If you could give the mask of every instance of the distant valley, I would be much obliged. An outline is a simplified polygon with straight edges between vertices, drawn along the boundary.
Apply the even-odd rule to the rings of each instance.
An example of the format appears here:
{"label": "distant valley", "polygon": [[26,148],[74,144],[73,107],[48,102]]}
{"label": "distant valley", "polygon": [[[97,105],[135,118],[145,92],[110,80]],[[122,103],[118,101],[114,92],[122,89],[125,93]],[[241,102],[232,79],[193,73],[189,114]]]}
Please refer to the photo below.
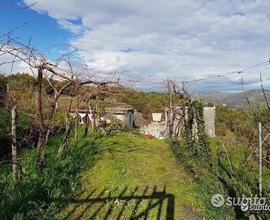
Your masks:
{"label": "distant valley", "polygon": [[[262,90],[248,90],[248,91],[237,93],[233,93],[227,94],[229,93],[219,93],[221,92],[215,93],[203,93],[199,94],[199,97],[205,101],[209,103],[212,103],[218,105],[225,105],[228,107],[241,109],[246,108],[260,104],[261,104],[265,103],[265,99]],[[268,100],[270,99],[270,90],[266,90],[265,92]],[[249,102],[248,104],[247,100],[248,98]]]}

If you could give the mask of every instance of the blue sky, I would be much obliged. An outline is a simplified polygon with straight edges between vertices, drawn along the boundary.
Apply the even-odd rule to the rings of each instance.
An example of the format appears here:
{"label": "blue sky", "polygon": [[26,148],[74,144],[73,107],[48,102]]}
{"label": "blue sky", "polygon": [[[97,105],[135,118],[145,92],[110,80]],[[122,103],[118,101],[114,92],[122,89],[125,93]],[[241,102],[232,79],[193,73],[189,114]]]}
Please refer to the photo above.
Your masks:
{"label": "blue sky", "polygon": [[[37,11],[28,9],[19,9],[24,4],[20,1],[11,0],[13,1],[0,1],[0,19],[1,23],[0,28],[0,35],[1,35],[15,28],[15,27],[22,26],[14,32],[14,36],[18,37],[24,42],[28,42],[30,37],[33,46],[46,53],[52,59],[57,57],[56,51],[64,51],[68,50],[69,46],[68,42],[72,37],[72,33],[60,27],[56,20],[45,13],[38,13]],[[25,26],[23,24],[26,22]]]}
{"label": "blue sky", "polygon": [[[269,59],[270,55],[270,1],[256,0],[183,0],[139,0],[135,1],[117,0],[67,0],[63,1],[47,0],[38,0],[34,6],[25,10],[17,9],[11,5],[31,4],[35,0],[11,1],[1,0],[0,5],[0,32],[4,33],[12,28],[25,22],[29,23],[14,33],[26,42],[32,35],[32,45],[45,52],[50,59],[54,59],[62,53],[69,51],[76,51],[75,56],[97,72],[104,73],[95,76],[99,79],[108,76],[116,71],[121,72],[121,79],[127,84],[140,89],[151,90],[164,90],[163,81],[167,79],[173,79],[180,82],[198,80],[197,83],[188,84],[191,90],[206,91],[222,91],[229,92],[242,90],[240,80],[243,76],[247,88],[259,88],[259,71],[263,72],[263,76],[266,86],[270,85],[269,70],[269,65],[263,65],[240,74],[224,74],[220,77],[214,77],[220,74],[243,69]],[[22,72],[23,66],[19,65],[17,69]]]}

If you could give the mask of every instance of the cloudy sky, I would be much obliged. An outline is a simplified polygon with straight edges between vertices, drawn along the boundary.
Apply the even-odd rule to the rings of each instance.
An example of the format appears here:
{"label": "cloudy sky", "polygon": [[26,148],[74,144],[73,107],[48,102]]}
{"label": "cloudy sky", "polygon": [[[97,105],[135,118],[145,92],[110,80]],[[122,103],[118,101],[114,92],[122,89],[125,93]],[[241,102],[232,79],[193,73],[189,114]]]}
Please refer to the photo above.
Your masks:
{"label": "cloudy sky", "polygon": [[[28,24],[17,32],[23,40],[32,36],[32,44],[46,52],[49,57],[53,58],[66,51],[75,50],[78,57],[96,70],[107,72],[120,71],[124,80],[134,86],[147,90],[162,90],[162,82],[166,79],[173,79],[179,81],[196,81],[189,84],[190,88],[202,91],[234,91],[241,90],[240,77],[244,78],[246,88],[258,88],[259,73],[261,70],[266,86],[270,81],[269,66],[268,62],[270,55],[270,1],[266,0],[169,0],[138,0],[134,1],[118,0],[67,0],[63,1],[49,0],[40,0],[30,9],[22,10],[10,5],[32,4],[35,0],[24,0],[24,2],[18,1],[5,1],[9,4],[0,3],[0,29],[2,33],[27,20]],[[258,67],[249,69],[241,74],[226,74],[232,71],[241,70],[262,62],[266,62]]]}

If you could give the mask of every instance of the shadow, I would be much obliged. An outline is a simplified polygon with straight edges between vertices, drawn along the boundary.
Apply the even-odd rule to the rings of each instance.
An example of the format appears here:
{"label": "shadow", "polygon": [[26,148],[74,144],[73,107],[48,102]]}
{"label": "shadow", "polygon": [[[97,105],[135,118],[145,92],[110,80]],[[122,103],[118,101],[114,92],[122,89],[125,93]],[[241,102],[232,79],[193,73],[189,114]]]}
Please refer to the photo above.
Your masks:
{"label": "shadow", "polygon": [[122,154],[128,153],[143,152],[153,153],[151,152],[153,151],[147,150],[145,148],[141,147],[135,147],[125,150],[127,149],[123,150],[115,149],[116,148],[112,147],[107,146],[105,147],[101,150],[100,151],[101,153],[106,152],[111,153],[109,154],[120,153],[124,153]]}
{"label": "shadow", "polygon": [[95,190],[91,191],[90,194],[83,198],[79,199],[55,199],[59,202],[66,202],[71,203],[74,207],[61,219],[101,219],[105,220],[114,219],[118,220],[123,219],[128,219],[132,220],[141,219],[154,219],[161,220],[159,219],[174,220],[174,212],[175,206],[174,202],[175,198],[174,195],[166,192],[166,185],[160,189],[156,186],[151,188],[148,186],[140,188],[136,187],[132,190],[128,190],[127,186],[122,189],[115,188],[110,190],[104,187],[101,191]]}
{"label": "shadow", "polygon": [[[110,154],[117,153],[126,153],[141,152],[145,152],[152,153],[152,151],[148,150],[147,150],[143,147],[138,146],[135,142],[131,141],[133,147],[129,147],[129,148],[126,147],[126,143],[123,143],[123,144],[118,141],[112,141],[112,142],[104,144],[103,149],[102,148],[100,152],[109,152]],[[124,150],[115,148],[115,145],[122,147],[123,147]]]}

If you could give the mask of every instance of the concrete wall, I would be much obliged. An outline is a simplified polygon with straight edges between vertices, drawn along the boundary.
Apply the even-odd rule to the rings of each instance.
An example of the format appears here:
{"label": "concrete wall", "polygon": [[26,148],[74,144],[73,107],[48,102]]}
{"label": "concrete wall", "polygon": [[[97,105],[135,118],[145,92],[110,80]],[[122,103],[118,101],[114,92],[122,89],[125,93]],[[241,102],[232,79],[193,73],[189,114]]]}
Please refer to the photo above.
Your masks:
{"label": "concrete wall", "polygon": [[145,124],[142,128],[141,126],[140,132],[148,135],[151,135],[157,138],[161,139],[165,137],[166,136],[165,133],[166,126],[164,122],[151,122],[150,124],[146,125]]}
{"label": "concrete wall", "polygon": [[125,118],[126,118],[125,114],[112,114],[114,117],[121,121],[125,122]]}
{"label": "concrete wall", "polygon": [[205,130],[208,136],[213,137],[215,136],[215,124],[216,112],[216,108],[215,106],[213,107],[204,107],[204,116],[205,126]]}
{"label": "concrete wall", "polygon": [[[131,112],[126,112],[128,113],[119,114],[115,114],[113,113],[112,115],[119,120],[124,122],[127,127],[132,128],[133,126],[134,118],[134,114]],[[80,122],[78,123],[83,124],[84,124],[83,118],[86,117],[86,113],[79,113],[79,114],[81,118]],[[89,112],[88,117],[91,121],[93,116],[92,114],[93,113],[90,113]],[[74,119],[76,115],[76,113],[69,113],[71,114]],[[101,117],[105,119],[106,119],[106,115],[105,117]]]}
{"label": "concrete wall", "polygon": [[[213,107],[204,107],[204,113],[205,128],[206,134],[210,137],[214,137],[215,135],[215,122],[216,112],[216,108],[215,106]],[[181,133],[183,130],[181,129],[184,129],[184,125],[182,121],[179,125],[179,123],[180,118],[181,120],[182,111],[180,107],[176,106],[175,109],[176,113],[176,117],[174,121],[173,131],[174,129],[174,131],[178,130],[177,125],[181,126],[179,128]],[[165,115],[165,123],[167,126],[168,116],[168,112],[166,108]],[[185,118],[187,121],[187,113],[188,109],[189,108],[185,107]],[[195,132],[197,125],[195,121],[194,128],[194,132]],[[168,134],[168,126],[166,129],[166,134]]]}

